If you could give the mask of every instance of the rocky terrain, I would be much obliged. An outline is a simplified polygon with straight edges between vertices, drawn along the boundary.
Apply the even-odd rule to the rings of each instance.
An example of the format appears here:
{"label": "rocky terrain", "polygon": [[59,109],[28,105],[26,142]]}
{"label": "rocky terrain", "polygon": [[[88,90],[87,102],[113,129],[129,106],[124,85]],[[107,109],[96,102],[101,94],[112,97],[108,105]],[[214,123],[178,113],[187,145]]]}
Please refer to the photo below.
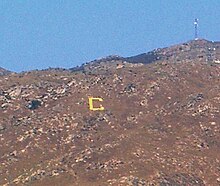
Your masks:
{"label": "rocky terrain", "polygon": [[[151,52],[128,58],[117,56],[111,56],[97,60],[69,70],[57,69],[52,69],[5,75],[0,77],[0,186],[20,185],[47,186],[53,185],[62,186],[103,186],[107,185],[120,186],[187,186],[220,185],[220,63],[220,42],[211,42],[204,40],[198,40],[162,49],[157,49]],[[103,98],[103,102],[96,102],[94,106],[99,107],[100,103],[105,107],[104,111],[89,111],[88,97],[96,97]]]}
{"label": "rocky terrain", "polygon": [[0,76],[5,75],[7,75],[11,73],[11,72],[5,69],[0,67]]}

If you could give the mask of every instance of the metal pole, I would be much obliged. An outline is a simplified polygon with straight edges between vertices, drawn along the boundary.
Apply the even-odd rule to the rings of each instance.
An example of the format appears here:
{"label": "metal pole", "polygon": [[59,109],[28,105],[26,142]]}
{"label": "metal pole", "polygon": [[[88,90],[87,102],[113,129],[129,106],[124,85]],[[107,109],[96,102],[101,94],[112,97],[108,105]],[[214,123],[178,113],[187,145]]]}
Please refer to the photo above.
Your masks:
{"label": "metal pole", "polygon": [[198,19],[195,19],[194,23],[195,29],[195,38],[193,39],[198,40]]}

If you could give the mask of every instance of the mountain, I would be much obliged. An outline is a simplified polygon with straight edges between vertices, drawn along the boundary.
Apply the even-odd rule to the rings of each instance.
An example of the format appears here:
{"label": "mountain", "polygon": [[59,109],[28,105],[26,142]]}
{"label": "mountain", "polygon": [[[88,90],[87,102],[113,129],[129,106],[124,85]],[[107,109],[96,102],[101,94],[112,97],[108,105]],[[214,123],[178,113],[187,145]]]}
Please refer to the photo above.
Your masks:
{"label": "mountain", "polygon": [[[45,186],[56,185],[73,186],[77,185],[88,186],[110,185],[119,186],[136,186],[143,185],[178,186],[185,185],[189,186],[220,185],[220,111],[220,86],[219,77],[220,73],[219,54],[219,43],[202,40],[198,40],[157,50],[136,56],[127,58],[116,56],[111,56],[93,61],[71,70],[51,70],[35,71],[19,74],[11,74],[0,77],[0,185],[24,185]],[[89,97],[102,98],[104,101],[94,100],[94,107],[99,108],[101,104],[105,110],[93,111],[89,109]]]}
{"label": "mountain", "polygon": [[10,74],[11,72],[5,69],[0,67],[0,76]]}

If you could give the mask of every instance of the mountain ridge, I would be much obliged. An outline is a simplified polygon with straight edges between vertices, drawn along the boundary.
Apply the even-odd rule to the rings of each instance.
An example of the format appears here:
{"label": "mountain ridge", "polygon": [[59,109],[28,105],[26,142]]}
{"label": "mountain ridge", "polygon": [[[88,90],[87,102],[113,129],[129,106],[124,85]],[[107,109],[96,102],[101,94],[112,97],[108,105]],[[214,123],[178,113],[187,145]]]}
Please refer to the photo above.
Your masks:
{"label": "mountain ridge", "polygon": [[220,42],[214,42],[203,39],[200,39],[196,40],[191,40],[187,42],[179,44],[173,45],[171,47],[159,48],[153,50],[146,53],[144,53],[129,57],[123,57],[116,55],[112,55],[91,61],[80,66],[76,67],[70,68],[71,71],[82,71],[86,72],[86,71],[90,72],[95,68],[100,67],[100,64],[104,65],[106,64],[115,66],[119,68],[122,66],[128,65],[128,63],[135,64],[148,64],[156,62],[167,61],[171,62],[190,61],[196,60],[197,61],[201,61],[218,63],[219,60],[220,62]]}
{"label": "mountain ridge", "polygon": [[[197,40],[191,40],[187,42],[182,43],[173,45],[169,47],[159,48],[147,52],[132,56],[128,57],[124,57],[117,55],[111,55],[93,60],[82,64],[78,66],[67,69],[61,68],[60,67],[54,68],[42,69],[43,71],[48,70],[69,70],[73,72],[87,72],[91,73],[93,71],[92,69],[100,68],[103,70],[101,67],[105,66],[120,68],[124,66],[133,66],[130,64],[150,64],[155,62],[159,62],[163,61],[164,62],[168,61],[170,62],[191,61],[195,60],[203,61],[207,62],[220,63],[220,42],[216,41],[210,41],[203,39],[199,39]],[[5,69],[0,67],[0,75],[6,75],[12,73],[11,71]],[[25,72],[30,72],[29,70]]]}

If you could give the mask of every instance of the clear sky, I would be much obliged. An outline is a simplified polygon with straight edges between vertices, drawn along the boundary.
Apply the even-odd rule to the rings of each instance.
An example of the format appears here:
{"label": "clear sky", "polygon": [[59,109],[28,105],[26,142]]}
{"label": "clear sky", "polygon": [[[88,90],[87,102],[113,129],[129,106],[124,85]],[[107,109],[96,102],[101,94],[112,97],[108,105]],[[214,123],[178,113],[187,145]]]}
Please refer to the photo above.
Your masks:
{"label": "clear sky", "polygon": [[155,48],[160,48],[183,42],[188,41],[194,38],[194,27],[193,23],[195,18],[199,18],[199,37],[210,40],[219,41],[220,31],[220,0],[0,0],[0,66],[7,69],[18,72],[35,69],[44,69],[50,67],[58,67],[69,68],[102,57],[109,55],[131,56],[150,51]]}

